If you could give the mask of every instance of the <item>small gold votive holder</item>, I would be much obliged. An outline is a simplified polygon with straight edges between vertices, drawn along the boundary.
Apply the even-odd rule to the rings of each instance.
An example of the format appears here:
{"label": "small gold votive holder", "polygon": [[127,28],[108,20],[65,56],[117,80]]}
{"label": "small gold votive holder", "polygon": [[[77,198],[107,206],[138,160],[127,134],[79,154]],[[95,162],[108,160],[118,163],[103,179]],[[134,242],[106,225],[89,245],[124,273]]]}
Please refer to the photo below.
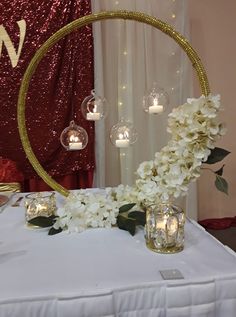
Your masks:
{"label": "small gold votive holder", "polygon": [[25,209],[26,207],[25,215],[26,223],[31,227],[39,227],[29,223],[29,221],[35,218],[40,216],[47,217],[54,215],[57,208],[56,209],[56,204],[55,193],[41,192],[39,193],[31,193],[26,195],[25,198]]}
{"label": "small gold votive holder", "polygon": [[159,253],[164,253],[168,254],[180,252],[184,249],[184,234],[185,214],[182,208],[168,203],[162,203],[164,204],[152,205],[147,208],[146,215],[145,238],[147,247],[153,251]]}

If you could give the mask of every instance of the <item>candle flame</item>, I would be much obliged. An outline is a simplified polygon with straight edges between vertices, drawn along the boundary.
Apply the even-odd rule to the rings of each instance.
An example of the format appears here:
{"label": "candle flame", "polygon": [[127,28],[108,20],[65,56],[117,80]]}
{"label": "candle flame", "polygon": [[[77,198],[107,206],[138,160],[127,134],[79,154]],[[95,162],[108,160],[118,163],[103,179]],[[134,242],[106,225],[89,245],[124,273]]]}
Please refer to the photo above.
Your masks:
{"label": "candle flame", "polygon": [[129,139],[129,132],[127,131],[124,132],[124,137],[125,139]]}
{"label": "candle flame", "polygon": [[158,99],[155,97],[153,100],[153,104],[154,106],[158,106]]}
{"label": "candle flame", "polygon": [[97,104],[94,104],[93,113],[97,113]]}
{"label": "candle flame", "polygon": [[77,136],[73,135],[71,135],[69,139],[71,143],[72,142],[78,142],[79,140],[79,138]]}

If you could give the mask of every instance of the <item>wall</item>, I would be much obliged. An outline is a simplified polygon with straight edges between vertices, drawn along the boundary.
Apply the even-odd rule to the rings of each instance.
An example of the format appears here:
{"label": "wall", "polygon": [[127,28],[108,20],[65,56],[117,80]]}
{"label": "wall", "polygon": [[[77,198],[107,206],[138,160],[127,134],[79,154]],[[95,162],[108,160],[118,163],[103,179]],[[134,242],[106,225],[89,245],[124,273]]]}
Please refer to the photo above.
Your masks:
{"label": "wall", "polygon": [[[221,140],[217,142],[217,146],[222,147],[232,152],[224,161],[225,165],[224,175],[229,184],[229,196],[217,191],[214,185],[214,176],[208,171],[204,171],[198,183],[198,187],[199,219],[230,216],[236,216],[236,146],[236,122],[235,117],[236,111],[235,104],[236,98],[235,94],[236,90],[236,40],[235,36],[236,24],[235,14],[236,10],[236,0],[230,0],[224,1],[220,0],[189,0],[190,28],[190,40],[193,46],[200,56],[208,74],[211,90],[215,94],[220,93],[222,98],[222,104],[225,110],[220,115],[221,121],[225,122],[227,126],[228,132]],[[198,97],[199,93],[198,83],[195,79],[194,88],[194,95]],[[218,169],[222,165],[219,163],[213,166],[214,170]]]}

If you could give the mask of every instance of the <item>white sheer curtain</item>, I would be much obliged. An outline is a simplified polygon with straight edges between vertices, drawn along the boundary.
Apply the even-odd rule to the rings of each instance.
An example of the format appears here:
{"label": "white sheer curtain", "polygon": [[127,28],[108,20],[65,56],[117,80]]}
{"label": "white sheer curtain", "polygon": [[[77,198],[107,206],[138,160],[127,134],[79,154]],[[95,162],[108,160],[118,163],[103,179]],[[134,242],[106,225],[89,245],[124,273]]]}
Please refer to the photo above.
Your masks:
{"label": "white sheer curtain", "polygon": [[[175,107],[186,101],[186,98],[191,96],[192,91],[191,74],[191,65],[181,48],[169,37],[153,27],[139,22],[123,20],[108,20],[100,22],[93,23],[95,60],[95,89],[98,94],[105,97],[110,104],[108,116],[104,121],[96,123],[96,168],[95,187],[116,186],[121,183],[130,185],[134,183],[136,169],[142,161],[153,159],[155,152],[160,150],[167,143],[168,137],[166,132],[167,118],[168,113]],[[188,38],[188,30],[186,0],[175,0],[92,0],[93,12],[117,10],[126,10],[143,12],[156,17],[170,24]],[[145,113],[142,109],[142,98],[146,91],[152,88],[154,82],[167,91],[170,98],[170,104],[167,112],[160,116],[152,116]],[[138,133],[138,140],[132,147],[125,149],[114,148],[109,139],[110,129],[121,117],[132,122]],[[190,191],[187,203],[187,209],[191,212],[190,216],[196,219],[196,186],[192,185]],[[181,201],[182,206],[185,201]]]}

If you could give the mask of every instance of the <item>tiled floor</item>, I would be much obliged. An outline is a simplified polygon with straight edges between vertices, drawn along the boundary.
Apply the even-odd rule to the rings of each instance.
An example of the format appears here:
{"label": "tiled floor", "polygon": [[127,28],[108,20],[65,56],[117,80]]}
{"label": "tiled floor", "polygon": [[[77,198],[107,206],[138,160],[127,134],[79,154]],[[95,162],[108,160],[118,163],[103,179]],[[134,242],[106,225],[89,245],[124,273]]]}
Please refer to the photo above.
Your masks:
{"label": "tiled floor", "polygon": [[236,252],[236,227],[232,227],[222,230],[217,230],[207,229],[207,231],[215,237],[222,243],[225,245],[226,245]]}

